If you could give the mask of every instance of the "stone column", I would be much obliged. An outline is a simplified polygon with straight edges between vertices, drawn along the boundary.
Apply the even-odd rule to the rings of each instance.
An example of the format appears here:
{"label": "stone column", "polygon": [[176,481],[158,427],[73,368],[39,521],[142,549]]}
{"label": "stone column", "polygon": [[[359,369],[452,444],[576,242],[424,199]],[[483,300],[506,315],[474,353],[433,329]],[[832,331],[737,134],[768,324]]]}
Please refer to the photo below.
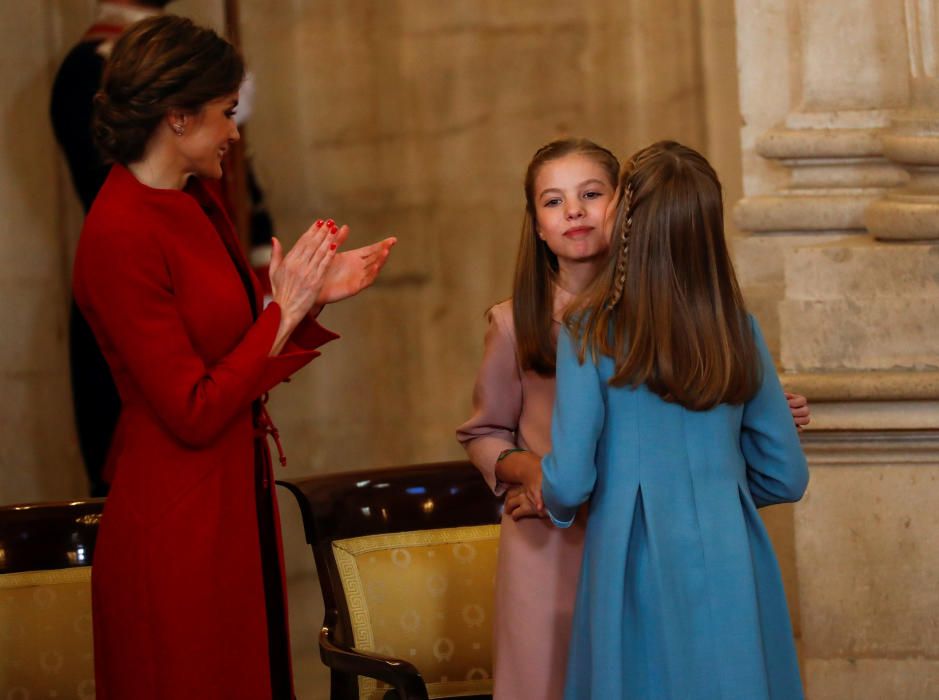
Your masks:
{"label": "stone column", "polygon": [[804,680],[810,699],[929,698],[939,686],[939,629],[935,615],[939,602],[939,518],[928,494],[939,481],[939,164],[939,104],[935,65],[937,3],[933,0],[886,3],[869,0],[771,0],[737,5],[745,197],[735,209],[738,226],[752,234],[737,247],[738,267],[745,292],[777,350],[787,386],[810,397],[815,420],[803,439],[813,473],[808,493],[794,511]]}
{"label": "stone column", "polygon": [[905,21],[909,58],[909,80],[911,95],[909,108],[895,112],[890,126],[881,136],[884,155],[905,171],[909,179],[903,186],[894,188],[868,207],[865,222],[870,232],[880,240],[939,240],[939,129],[939,24],[939,11],[934,0],[905,0]]}

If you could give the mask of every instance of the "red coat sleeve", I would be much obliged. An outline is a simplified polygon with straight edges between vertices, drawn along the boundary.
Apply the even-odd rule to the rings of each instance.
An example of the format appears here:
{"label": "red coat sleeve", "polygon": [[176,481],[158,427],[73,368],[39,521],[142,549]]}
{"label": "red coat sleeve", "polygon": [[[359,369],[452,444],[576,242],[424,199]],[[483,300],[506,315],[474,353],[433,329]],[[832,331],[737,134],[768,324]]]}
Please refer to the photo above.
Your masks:
{"label": "red coat sleeve", "polygon": [[[268,357],[256,397],[280,383],[320,354],[315,349],[341,336],[321,326],[314,318],[306,317],[297,327],[288,339],[279,356]],[[279,324],[281,311],[279,306],[272,301],[261,315],[261,317],[272,310],[272,307],[276,308],[277,322],[274,327],[274,335]],[[273,335],[267,350],[273,345]]]}
{"label": "red coat sleeve", "polygon": [[123,372],[133,381],[159,420],[182,443],[195,448],[210,445],[225,427],[255,399],[320,354],[314,348],[336,337],[311,319],[304,321],[291,337],[282,355],[268,357],[281,319],[281,308],[273,302],[261,313],[231,352],[210,365],[195,351],[178,311],[169,268],[156,238],[137,232],[132,237],[120,231],[95,231],[84,237],[76,258],[74,292],[77,301],[95,331],[115,374]]}

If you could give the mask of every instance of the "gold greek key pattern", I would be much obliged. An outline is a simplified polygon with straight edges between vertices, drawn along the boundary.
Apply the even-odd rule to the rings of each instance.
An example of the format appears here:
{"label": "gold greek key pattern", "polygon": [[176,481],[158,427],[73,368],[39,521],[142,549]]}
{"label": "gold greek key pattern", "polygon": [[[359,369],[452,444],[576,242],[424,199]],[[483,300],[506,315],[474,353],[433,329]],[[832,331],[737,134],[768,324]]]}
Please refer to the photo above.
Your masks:
{"label": "gold greek key pattern", "polygon": [[333,549],[349,612],[354,635],[355,646],[368,651],[376,651],[365,593],[365,585],[359,574],[357,563],[354,556],[339,545],[345,541],[334,541]]}

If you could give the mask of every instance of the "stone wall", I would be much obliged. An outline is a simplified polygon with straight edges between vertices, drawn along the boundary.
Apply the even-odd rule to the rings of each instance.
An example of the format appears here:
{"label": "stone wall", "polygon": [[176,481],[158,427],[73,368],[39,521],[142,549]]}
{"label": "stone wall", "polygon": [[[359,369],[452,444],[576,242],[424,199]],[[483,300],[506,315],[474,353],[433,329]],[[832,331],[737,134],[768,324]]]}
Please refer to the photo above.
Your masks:
{"label": "stone wall", "polygon": [[4,86],[0,99],[0,267],[0,288],[4,302],[0,308],[0,324],[4,335],[0,348],[0,392],[4,397],[0,411],[0,503],[36,499],[61,499],[83,494],[85,489],[78,463],[78,451],[72,422],[66,341],[68,308],[67,274],[70,237],[76,235],[81,212],[58,165],[58,156],[47,117],[53,65],[62,54],[64,26],[85,20],[73,6],[54,8],[50,2],[4,4],[0,10],[0,63]]}
{"label": "stone wall", "polygon": [[806,498],[795,507],[795,560],[798,575],[803,668],[810,699],[934,698],[939,687],[939,637],[935,620],[939,566],[930,543],[939,539],[939,524],[928,498],[939,476],[939,329],[936,298],[939,273],[939,197],[934,174],[939,163],[938,30],[932,2],[770,0],[736,4],[745,198],[736,206],[737,225],[749,233],[737,246],[743,285],[779,354],[787,386],[812,398],[814,419],[804,441],[813,477]]}

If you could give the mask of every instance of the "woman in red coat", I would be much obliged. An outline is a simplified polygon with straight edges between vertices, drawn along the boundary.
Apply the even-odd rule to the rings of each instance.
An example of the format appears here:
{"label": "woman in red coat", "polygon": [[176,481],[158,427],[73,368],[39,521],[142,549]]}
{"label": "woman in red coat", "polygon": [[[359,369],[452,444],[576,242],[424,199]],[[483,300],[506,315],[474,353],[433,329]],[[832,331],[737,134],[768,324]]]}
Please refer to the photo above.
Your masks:
{"label": "woman in red coat", "polygon": [[111,455],[112,487],[98,536],[93,572],[96,687],[99,700],[292,698],[279,532],[267,435],[277,437],[264,406],[268,391],[319,354],[316,348],[337,337],[314,320],[322,305],[353,295],[374,281],[395,239],[341,254],[336,250],[349,231],[330,222],[316,222],[286,255],[276,241],[270,268],[274,300],[266,306],[222,205],[199,178],[219,178],[225,149],[239,137],[232,117],[244,68],[237,52],[216,34],[179,17],[159,17],[136,24],[116,43],[97,100],[96,137],[114,165],[85,222],[75,263],[74,296],[93,329],[117,383],[123,407]]}

